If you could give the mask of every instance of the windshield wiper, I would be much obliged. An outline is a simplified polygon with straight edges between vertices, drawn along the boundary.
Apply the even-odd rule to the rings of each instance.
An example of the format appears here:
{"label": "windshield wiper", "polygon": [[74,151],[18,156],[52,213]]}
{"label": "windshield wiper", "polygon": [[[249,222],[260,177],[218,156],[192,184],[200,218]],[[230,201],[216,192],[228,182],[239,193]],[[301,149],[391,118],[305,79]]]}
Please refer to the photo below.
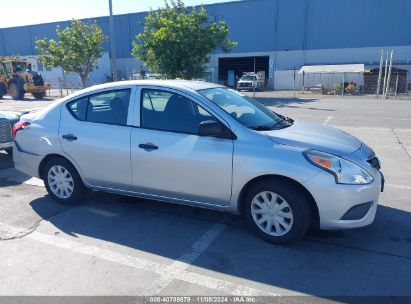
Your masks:
{"label": "windshield wiper", "polygon": [[279,121],[273,125],[273,128],[280,127],[286,127],[291,125],[291,124],[284,120],[281,120]]}
{"label": "windshield wiper", "polygon": [[260,126],[254,126],[248,127],[252,130],[259,131],[267,131],[272,129],[275,125],[270,126],[262,125]]}
{"label": "windshield wiper", "polygon": [[294,122],[294,120],[290,118],[283,115],[277,113],[273,111],[272,112],[279,117],[284,121],[288,123],[293,124]]}

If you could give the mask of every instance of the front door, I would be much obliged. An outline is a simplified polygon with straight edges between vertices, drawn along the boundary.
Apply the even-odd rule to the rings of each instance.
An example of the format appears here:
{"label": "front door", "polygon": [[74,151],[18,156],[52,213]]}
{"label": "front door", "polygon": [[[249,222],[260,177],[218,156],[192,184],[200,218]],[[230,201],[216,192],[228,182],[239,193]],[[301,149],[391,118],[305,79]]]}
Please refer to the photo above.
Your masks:
{"label": "front door", "polygon": [[142,89],[140,105],[141,111],[140,127],[132,129],[131,142],[132,184],[135,191],[178,199],[211,204],[227,205],[230,201],[231,195],[233,140],[228,139],[198,136],[198,126],[201,121],[217,119],[212,115],[186,96],[182,96],[171,91],[156,89]]}

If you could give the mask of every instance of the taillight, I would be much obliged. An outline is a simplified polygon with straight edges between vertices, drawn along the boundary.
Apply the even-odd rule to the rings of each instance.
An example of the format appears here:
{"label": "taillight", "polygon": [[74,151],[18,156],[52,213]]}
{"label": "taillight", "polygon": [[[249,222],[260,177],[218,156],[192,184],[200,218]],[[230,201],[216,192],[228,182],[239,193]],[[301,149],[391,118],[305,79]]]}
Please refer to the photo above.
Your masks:
{"label": "taillight", "polygon": [[30,124],[29,122],[24,121],[21,121],[17,122],[17,123],[13,125],[12,132],[13,138],[14,140],[18,131],[26,129]]}

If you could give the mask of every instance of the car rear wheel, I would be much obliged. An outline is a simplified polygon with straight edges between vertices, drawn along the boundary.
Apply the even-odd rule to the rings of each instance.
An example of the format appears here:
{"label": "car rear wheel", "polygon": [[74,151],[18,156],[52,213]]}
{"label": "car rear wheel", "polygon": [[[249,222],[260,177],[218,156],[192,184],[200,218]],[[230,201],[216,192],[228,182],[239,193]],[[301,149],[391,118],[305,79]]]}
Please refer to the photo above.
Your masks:
{"label": "car rear wheel", "polygon": [[244,204],[246,220],[254,231],[265,240],[272,243],[281,244],[289,243],[300,239],[307,231],[310,226],[312,218],[312,214],[310,202],[306,195],[291,183],[275,180],[265,180],[253,186],[246,194]]}
{"label": "car rear wheel", "polygon": [[47,191],[52,198],[59,203],[71,205],[81,203],[85,192],[85,187],[79,175],[74,167],[67,160],[59,158],[53,158],[46,163],[43,170],[43,178]]}

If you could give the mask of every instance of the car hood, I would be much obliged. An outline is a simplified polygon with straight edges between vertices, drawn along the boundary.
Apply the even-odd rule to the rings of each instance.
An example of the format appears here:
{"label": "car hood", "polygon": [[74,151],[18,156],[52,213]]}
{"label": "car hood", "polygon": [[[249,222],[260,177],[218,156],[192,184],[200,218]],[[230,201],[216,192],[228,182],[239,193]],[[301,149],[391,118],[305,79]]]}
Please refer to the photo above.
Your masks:
{"label": "car hood", "polygon": [[303,148],[316,150],[341,156],[349,154],[359,149],[362,143],[359,139],[341,130],[331,127],[309,122],[299,121],[294,121],[294,124],[289,127],[283,129],[267,131],[262,131],[275,142],[281,144],[295,146]]}
{"label": "car hood", "polygon": [[34,113],[38,111],[39,110],[23,110],[21,111],[0,111],[0,118],[5,118],[9,120],[11,125],[13,125],[18,122],[23,115],[30,113]]}
{"label": "car hood", "polygon": [[11,125],[13,125],[17,122],[18,122],[22,113],[18,112],[8,111],[0,111],[0,118],[5,118],[9,120]]}

